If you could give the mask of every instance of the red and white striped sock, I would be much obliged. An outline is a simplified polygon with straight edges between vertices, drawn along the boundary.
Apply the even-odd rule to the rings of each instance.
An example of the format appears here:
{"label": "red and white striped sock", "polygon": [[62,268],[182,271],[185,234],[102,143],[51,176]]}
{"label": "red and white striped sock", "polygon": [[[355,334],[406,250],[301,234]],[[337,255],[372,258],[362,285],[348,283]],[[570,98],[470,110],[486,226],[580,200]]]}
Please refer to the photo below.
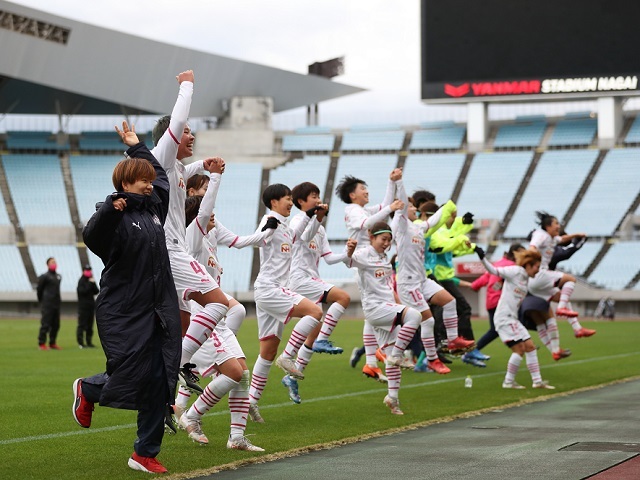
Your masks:
{"label": "red and white striped sock", "polygon": [[189,400],[191,396],[191,392],[180,384],[176,397],[175,402],[176,406],[181,407],[185,412],[187,409]]}
{"label": "red and white striped sock", "polygon": [[548,333],[547,324],[544,323],[536,325],[536,329],[538,333],[540,339],[543,343],[549,350],[553,352],[551,349],[549,331]]}
{"label": "red and white striped sock", "polygon": [[508,362],[506,375],[504,381],[506,383],[512,384],[514,381],[522,360],[522,357],[514,352],[512,352]]}
{"label": "red and white striped sock", "polygon": [[429,361],[432,361],[438,358],[437,353],[435,342],[434,333],[434,318],[429,318],[429,319],[422,321],[420,325],[421,329],[421,341],[423,346],[425,350],[426,356]]}
{"label": "red and white striped sock", "polygon": [[396,366],[386,366],[385,371],[388,381],[388,393],[389,397],[396,399],[398,398],[400,385],[401,381],[401,371],[400,367]]}
{"label": "red and white striped sock", "polygon": [[302,345],[303,345],[308,336],[314,328],[318,325],[319,321],[310,315],[308,315],[301,318],[295,326],[285,347],[283,353],[283,357],[293,359]]}
{"label": "red and white striped sock", "polygon": [[458,337],[458,319],[455,299],[448,303],[443,306],[443,323],[446,330],[447,339],[452,340]]}
{"label": "red and white striped sock", "polygon": [[537,352],[535,349],[530,352],[525,352],[526,361],[527,367],[531,375],[532,379],[534,383],[543,381],[542,380],[540,372],[540,368],[538,360]]}
{"label": "red and white striped sock", "polygon": [[203,392],[196,400],[187,413],[187,417],[191,419],[199,419],[208,411],[212,408],[228,393],[239,383],[226,376],[226,375],[221,374],[216,377],[205,387]]}
{"label": "red and white striped sock", "polygon": [[304,343],[298,352],[297,358],[295,364],[299,371],[303,372],[307,366],[313,354],[313,350],[306,345]]}
{"label": "red and white striped sock", "polygon": [[329,308],[324,318],[322,325],[321,330],[316,340],[327,340],[336,326],[339,320],[345,311],[344,307],[335,301]]}
{"label": "red and white striped sock", "polygon": [[249,393],[250,402],[256,404],[257,404],[262,394],[266,384],[269,371],[273,362],[266,360],[259,356],[258,356],[252,372]]}
{"label": "red and white striped sock", "polygon": [[243,436],[246,429],[247,419],[249,407],[249,382],[250,374],[249,370],[244,370],[241,381],[229,393],[228,401],[231,417],[230,433],[232,438],[239,436]]}
{"label": "red and white striped sock", "polygon": [[558,308],[568,308],[568,303],[571,296],[574,290],[575,286],[575,282],[571,281],[566,281],[561,288],[560,297],[558,304]]}
{"label": "red and white striped sock", "polygon": [[546,320],[547,331],[550,343],[550,348],[553,354],[560,351],[560,344],[558,327],[556,319],[552,317]]}
{"label": "red and white striped sock", "polygon": [[215,303],[211,303],[206,305],[203,309],[192,317],[186,333],[182,341],[182,351],[181,366],[190,361],[192,356],[202,345],[208,338],[217,324],[224,316],[227,312],[227,307],[221,304]]}
{"label": "red and white striped sock", "polygon": [[411,308],[407,308],[404,315],[403,324],[398,333],[394,347],[391,354],[393,356],[402,356],[407,346],[413,338],[421,320],[421,314],[416,310]]}
{"label": "red and white striped sock", "polygon": [[230,307],[226,315],[225,323],[230,330],[236,335],[240,328],[246,316],[246,311],[245,307],[241,304],[237,304],[231,307]]}
{"label": "red and white striped sock", "polygon": [[377,341],[375,335],[375,331],[373,327],[369,323],[365,321],[363,329],[363,338],[365,351],[366,363],[368,365],[377,368],[377,361],[375,353],[378,347]]}

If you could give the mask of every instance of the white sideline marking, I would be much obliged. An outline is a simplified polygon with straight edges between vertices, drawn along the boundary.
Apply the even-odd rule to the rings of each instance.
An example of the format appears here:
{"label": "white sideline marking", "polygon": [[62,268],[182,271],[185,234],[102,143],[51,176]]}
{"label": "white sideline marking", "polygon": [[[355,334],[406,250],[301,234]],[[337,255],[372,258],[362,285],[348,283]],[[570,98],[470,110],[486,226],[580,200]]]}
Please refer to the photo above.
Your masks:
{"label": "white sideline marking", "polygon": [[[92,429],[86,429],[10,439],[4,440],[0,440],[0,445],[5,445],[66,437],[99,433],[137,427],[135,423]],[[571,361],[567,361],[544,366],[545,369],[596,362],[597,361],[617,359],[638,355],[640,355],[640,352],[634,352],[601,357],[595,357],[586,359]],[[304,401],[305,404],[358,396],[376,393],[377,395],[383,388],[381,383],[380,388],[329,396],[312,398]],[[403,385],[401,389],[409,389],[460,381],[460,377],[453,378],[443,378],[438,380],[408,385]],[[292,405],[291,401],[276,404],[264,405],[260,405],[260,410],[287,407]],[[504,375],[504,371],[473,375],[477,378],[484,378]],[[209,412],[206,416],[228,415],[228,410]]]}

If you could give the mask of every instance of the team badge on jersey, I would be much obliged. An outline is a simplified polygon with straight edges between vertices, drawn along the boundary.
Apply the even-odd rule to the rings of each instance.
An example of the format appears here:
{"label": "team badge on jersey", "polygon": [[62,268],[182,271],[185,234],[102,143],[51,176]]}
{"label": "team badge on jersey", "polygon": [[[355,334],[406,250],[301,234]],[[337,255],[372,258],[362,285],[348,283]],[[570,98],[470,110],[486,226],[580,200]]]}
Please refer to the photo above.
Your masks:
{"label": "team badge on jersey", "polygon": [[179,176],[178,185],[179,188],[186,191],[186,187],[183,176]]}
{"label": "team badge on jersey", "polygon": [[384,269],[376,269],[374,273],[376,279],[377,278],[381,278],[385,276],[386,272],[386,270]]}
{"label": "team badge on jersey", "polygon": [[159,218],[154,214],[152,217],[152,221],[157,225],[161,225],[161,222]]}
{"label": "team badge on jersey", "polygon": [[416,245],[424,244],[424,238],[420,236],[413,236],[411,240],[412,244],[418,244]]}
{"label": "team badge on jersey", "polygon": [[311,240],[308,246],[309,248],[310,249],[315,251],[318,250],[318,247],[315,241],[316,240]]}
{"label": "team badge on jersey", "polygon": [[283,243],[282,245],[281,243],[281,252],[284,253],[290,253],[291,251],[291,245],[287,243]]}
{"label": "team badge on jersey", "polygon": [[212,268],[216,268],[217,264],[216,266],[215,258],[211,256],[208,257],[207,266],[208,266]]}

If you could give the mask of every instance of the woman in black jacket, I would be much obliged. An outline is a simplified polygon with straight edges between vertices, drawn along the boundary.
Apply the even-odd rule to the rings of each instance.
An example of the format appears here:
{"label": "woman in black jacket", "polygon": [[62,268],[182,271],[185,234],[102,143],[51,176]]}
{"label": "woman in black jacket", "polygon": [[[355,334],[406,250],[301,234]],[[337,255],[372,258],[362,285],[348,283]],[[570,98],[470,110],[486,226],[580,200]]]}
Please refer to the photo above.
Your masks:
{"label": "woman in black jacket", "polygon": [[127,463],[132,469],[161,474],[167,471],[154,457],[159,453],[163,435],[166,406],[173,403],[173,393],[177,382],[181,347],[181,331],[178,304],[168,258],[163,227],[169,203],[169,183],[165,172],[144,144],[139,141],[133,129],[123,122],[123,131],[116,129],[127,146],[127,157],[114,168],[113,182],[117,192],[109,196],[89,221],[83,231],[83,238],[88,248],[101,258],[104,264],[97,301],[96,320],[98,331],[107,360],[106,372],[74,381],[73,387],[75,398],[73,409],[75,421],[84,428],[90,427],[94,404],[138,411],[137,423],[138,429],[133,454]]}

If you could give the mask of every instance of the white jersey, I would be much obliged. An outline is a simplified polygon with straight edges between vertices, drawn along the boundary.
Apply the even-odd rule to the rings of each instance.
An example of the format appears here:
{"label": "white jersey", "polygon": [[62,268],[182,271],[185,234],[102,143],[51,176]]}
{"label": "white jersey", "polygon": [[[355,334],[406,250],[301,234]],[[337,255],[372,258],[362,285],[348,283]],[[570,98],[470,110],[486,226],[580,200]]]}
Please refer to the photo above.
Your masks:
{"label": "white jersey", "polygon": [[543,229],[536,229],[532,234],[530,242],[530,246],[535,246],[541,255],[541,261],[540,270],[548,270],[550,262],[556,247],[557,243],[561,240],[560,236],[552,237],[548,232]]}
{"label": "white jersey", "polygon": [[[324,227],[318,221],[315,215],[307,224],[307,226],[300,237],[300,241],[295,242],[293,246],[293,253],[291,267],[291,278],[301,278],[305,279],[320,278],[318,267],[321,257],[329,265],[344,261],[347,257],[346,251],[339,254],[334,254],[330,247]],[[300,222],[305,222],[306,213],[302,212],[292,217],[289,224],[292,229],[296,229]]]}
{"label": "white jersey", "polygon": [[354,252],[351,258],[346,260],[345,264],[350,267],[357,267],[362,300],[362,307],[365,312],[372,310],[385,303],[396,304],[395,300],[393,286],[393,272],[390,261],[385,253],[378,253],[370,244],[365,247],[358,249]]}
{"label": "white jersey", "polygon": [[293,229],[286,223],[287,218],[273,211],[267,211],[257,228],[256,233],[259,233],[266,222],[269,216],[273,216],[281,222],[274,231],[272,236],[260,246],[260,269],[254,285],[256,289],[262,287],[268,288],[279,287],[285,288],[289,280],[293,246],[300,238],[309,221],[309,217],[305,213],[304,218]]}
{"label": "white jersey", "polygon": [[189,177],[203,170],[203,162],[199,161],[186,166],[176,159],[181,137],[188,118],[193,90],[193,82],[183,81],[180,85],[179,95],[171,115],[170,125],[151,152],[166,172],[170,185],[168,214],[164,226],[167,246],[168,250],[181,250],[186,251],[187,247],[185,241],[185,212],[184,207],[186,196],[186,182]]}
{"label": "white jersey", "polygon": [[482,262],[489,273],[499,276],[504,279],[501,295],[494,316],[494,322],[497,328],[501,322],[508,322],[518,318],[518,312],[520,305],[527,294],[529,276],[523,267],[516,265],[501,267],[495,267],[484,258]]}
{"label": "white jersey", "polygon": [[379,205],[367,206],[364,207],[356,204],[348,204],[345,208],[345,222],[350,239],[355,239],[358,243],[358,248],[371,244],[370,243],[368,231],[377,221],[387,221],[391,211],[390,205],[394,198],[396,182],[389,180],[383,202]]}

